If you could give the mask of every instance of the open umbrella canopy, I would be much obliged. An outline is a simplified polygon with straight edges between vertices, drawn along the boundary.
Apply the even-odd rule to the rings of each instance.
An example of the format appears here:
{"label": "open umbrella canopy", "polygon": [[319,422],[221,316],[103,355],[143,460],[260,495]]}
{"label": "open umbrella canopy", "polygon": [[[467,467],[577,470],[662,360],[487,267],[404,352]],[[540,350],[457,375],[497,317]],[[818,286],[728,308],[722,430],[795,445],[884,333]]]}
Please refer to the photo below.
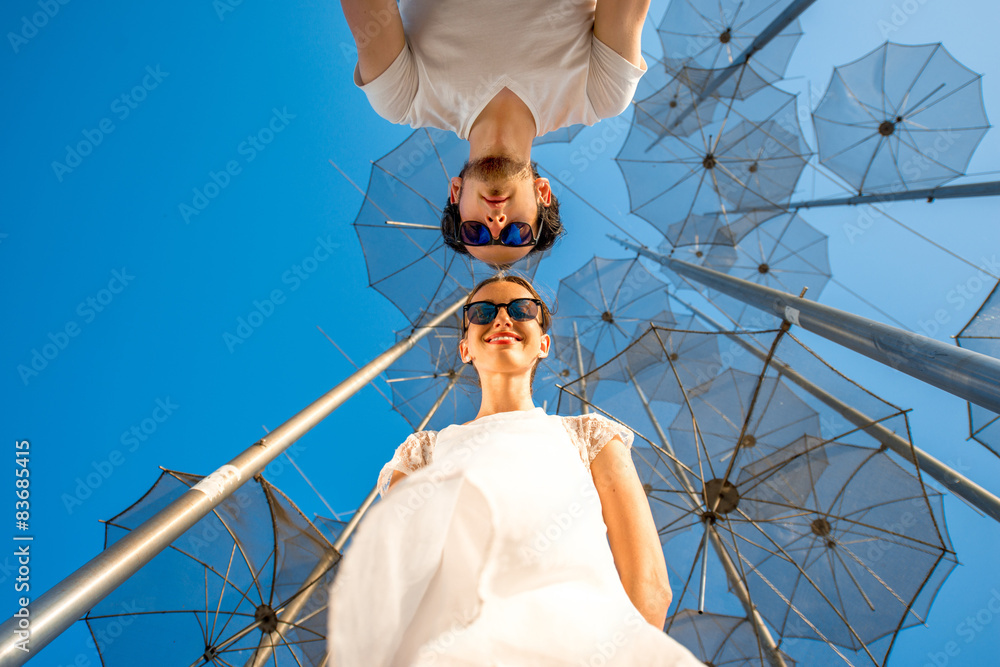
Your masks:
{"label": "open umbrella canopy", "polygon": [[[1000,282],[992,290],[979,309],[956,337],[956,343],[960,346],[984,354],[1000,358]],[[1000,458],[1000,416],[984,408],[969,403],[970,437],[984,446]]]}
{"label": "open umbrella canopy", "polygon": [[[783,213],[758,226],[733,245],[715,244],[709,248],[702,265],[762,285],[797,295],[806,287],[810,299],[818,299],[832,275],[828,255],[828,237],[807,223],[796,213]],[[778,325],[778,318],[714,290],[706,290],[713,304],[728,315],[734,323],[747,328],[763,328]]]}
{"label": "open umbrella canopy", "polygon": [[[276,666],[321,665],[325,654],[325,615],[306,606],[292,619],[283,618],[282,612],[303,590],[324,591],[333,579],[333,568],[316,573],[317,563],[330,557],[334,547],[286,496],[259,476],[238,490],[86,614],[86,622],[95,638],[102,665],[135,666],[137,656],[155,656],[156,665],[244,665],[258,656]],[[106,523],[106,548],[195,485],[211,493],[211,478],[165,470],[155,484],[139,501]],[[276,631],[281,637],[274,645],[266,645],[267,633]]]}
{"label": "open umbrella canopy", "polygon": [[607,359],[627,347],[637,324],[655,322],[665,325],[673,324],[673,316],[664,309],[666,302],[666,285],[647,270],[637,259],[612,260],[594,257],[579,269],[561,280],[557,295],[552,331],[564,339],[573,340],[578,337],[583,345],[593,353],[596,360]]}
{"label": "open umbrella canopy", "polygon": [[635,102],[635,122],[645,128],[654,136],[658,137],[668,133],[675,136],[688,137],[711,123],[718,102],[716,98],[710,97],[697,106],[694,111],[686,115],[677,127],[672,127],[678,116],[695,103],[696,95],[682,76],[675,76],[660,88],[648,96]]}
{"label": "open umbrella canopy", "polygon": [[[746,0],[737,3],[720,0],[687,0],[683,2],[671,2],[657,30],[663,50],[664,60],[669,70],[679,74],[684,69],[717,70],[731,65],[753,41],[785,8],[785,3],[768,0]],[[740,86],[733,85],[730,90],[723,89],[718,93],[728,97],[753,93],[759,86],[775,82],[783,77],[792,53],[802,33],[797,19],[772,40],[765,49],[754,55],[749,66],[751,73]],[[689,78],[696,88],[710,77],[710,73]]]}
{"label": "open umbrella canopy", "polygon": [[860,194],[935,187],[962,175],[973,153],[989,127],[982,98],[981,76],[956,61],[941,44],[904,45],[888,42],[854,62],[835,68],[826,92],[813,113],[820,162],[842,178]]}
{"label": "open umbrella canopy", "polygon": [[[591,373],[601,379],[592,387],[591,403],[637,430],[650,446],[634,448],[634,458],[660,533],[670,571],[681,585],[679,604],[693,594],[696,565],[705,557],[709,532],[717,532],[726,552],[739,569],[753,603],[776,633],[783,651],[808,664],[830,664],[830,660],[883,665],[898,630],[921,621],[935,593],[955,563],[944,525],[940,494],[927,491],[911,461],[891,457],[880,444],[878,428],[907,433],[905,412],[869,393],[822,362],[789,333],[778,338],[771,357],[758,343],[768,332],[749,334],[685,332],[685,337],[717,338],[715,360],[703,360],[685,383],[678,359],[647,366],[626,381],[615,382],[628,359],[648,354],[652,348],[648,331],[631,347]],[[722,576],[718,561],[710,559],[714,573],[703,585],[711,589]],[[678,383],[678,391],[666,395],[660,387],[664,376]],[[662,341],[669,332],[653,326],[651,330]]]}
{"label": "open umbrella canopy", "polygon": [[799,127],[795,96],[770,86],[744,100],[718,110],[714,120],[689,138],[661,135],[640,124],[638,113],[616,160],[628,187],[631,211],[657,228],[671,243],[692,237],[685,224],[693,214],[710,215],[721,211],[726,224],[733,222],[725,211],[779,205],[788,201],[807,162],[810,152]]}
{"label": "open umbrella canopy", "polygon": [[[769,662],[761,650],[757,636],[751,623],[745,618],[712,613],[700,613],[691,609],[685,609],[668,618],[666,628],[671,637],[685,646],[700,660],[708,666],[717,667],[731,666],[756,667],[767,667]],[[783,657],[788,667],[793,667],[796,663],[786,655]]]}

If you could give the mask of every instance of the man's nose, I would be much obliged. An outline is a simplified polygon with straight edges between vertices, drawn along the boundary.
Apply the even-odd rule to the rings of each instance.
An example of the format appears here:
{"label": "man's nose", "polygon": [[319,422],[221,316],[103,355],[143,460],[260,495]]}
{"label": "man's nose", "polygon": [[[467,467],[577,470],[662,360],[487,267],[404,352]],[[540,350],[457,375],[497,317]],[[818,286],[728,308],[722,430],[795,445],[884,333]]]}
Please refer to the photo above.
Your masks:
{"label": "man's nose", "polygon": [[505,213],[501,210],[497,210],[493,209],[488,212],[486,217],[488,222],[493,223],[499,226],[495,229],[491,226],[491,231],[495,234],[499,232],[499,227],[506,223],[507,219]]}

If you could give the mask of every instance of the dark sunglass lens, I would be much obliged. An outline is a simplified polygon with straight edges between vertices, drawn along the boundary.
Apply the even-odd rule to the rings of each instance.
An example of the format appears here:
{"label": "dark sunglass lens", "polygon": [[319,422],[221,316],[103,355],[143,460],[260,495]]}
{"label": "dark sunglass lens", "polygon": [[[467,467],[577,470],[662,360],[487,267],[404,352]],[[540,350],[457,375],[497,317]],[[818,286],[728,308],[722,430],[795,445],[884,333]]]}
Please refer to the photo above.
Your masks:
{"label": "dark sunglass lens", "polygon": [[490,232],[486,226],[479,222],[467,221],[462,223],[460,230],[461,242],[467,245],[487,245],[491,240]]}
{"label": "dark sunglass lens", "polygon": [[538,306],[534,301],[527,299],[517,299],[509,304],[507,309],[511,319],[518,321],[525,321],[535,319],[538,313]]}
{"label": "dark sunglass lens", "polygon": [[485,303],[477,303],[472,305],[468,308],[467,313],[470,323],[479,325],[491,323],[496,316],[498,308],[493,304]]}
{"label": "dark sunglass lens", "polygon": [[501,243],[508,246],[522,246],[531,242],[533,234],[529,224],[521,222],[516,222],[508,225],[501,230],[500,237]]}

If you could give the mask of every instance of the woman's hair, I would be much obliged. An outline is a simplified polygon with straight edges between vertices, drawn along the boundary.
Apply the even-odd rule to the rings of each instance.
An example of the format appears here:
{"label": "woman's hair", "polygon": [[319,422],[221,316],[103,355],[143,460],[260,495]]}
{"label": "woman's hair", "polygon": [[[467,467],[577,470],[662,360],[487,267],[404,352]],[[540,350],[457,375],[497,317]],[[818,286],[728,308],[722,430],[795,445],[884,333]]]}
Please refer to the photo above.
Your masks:
{"label": "woman's hair", "polygon": [[[544,300],[528,280],[520,276],[503,273],[499,273],[491,277],[483,280],[474,287],[470,292],[465,305],[471,304],[475,294],[485,286],[499,282],[508,282],[516,284],[526,289],[533,297],[541,302],[541,310],[539,322],[542,334],[546,334],[551,325],[551,312]],[[468,324],[463,312],[463,320],[462,324],[463,330],[462,338],[464,339],[468,330]],[[539,360],[537,360],[531,372],[530,383],[533,383]]]}
{"label": "woman's hair", "polygon": [[[536,242],[529,253],[542,252],[550,249],[558,238],[565,232],[559,213],[559,202],[555,195],[552,195],[550,205],[538,204],[537,225],[538,232]],[[460,254],[469,254],[465,246],[461,241],[459,229],[462,221],[458,205],[451,202],[450,196],[443,210],[441,222],[441,230],[444,244]],[[531,166],[535,178],[539,178],[536,164],[532,162]],[[464,168],[460,176],[465,173]]]}

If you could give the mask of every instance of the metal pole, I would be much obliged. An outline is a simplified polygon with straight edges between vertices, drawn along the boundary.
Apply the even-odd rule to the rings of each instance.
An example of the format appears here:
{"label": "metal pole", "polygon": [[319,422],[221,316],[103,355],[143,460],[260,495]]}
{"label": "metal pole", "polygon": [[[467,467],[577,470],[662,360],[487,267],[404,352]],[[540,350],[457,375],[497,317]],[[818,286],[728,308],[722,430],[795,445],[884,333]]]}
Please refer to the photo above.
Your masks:
{"label": "metal pole", "polygon": [[578,366],[578,371],[580,375],[581,387],[581,393],[583,400],[581,401],[582,405],[583,414],[589,414],[589,405],[587,401],[586,384],[585,371],[582,354],[582,349],[578,332],[577,322],[573,320],[573,327]]}
{"label": "metal pole", "polygon": [[[300,613],[320,583],[326,571],[340,560],[341,556],[339,549],[329,549],[323,554],[315,567],[306,578],[307,583],[288,604],[281,612],[278,622],[278,627],[285,626],[290,629],[298,619]],[[270,660],[272,648],[281,645],[283,640],[283,635],[287,630],[276,630],[270,633],[262,634],[258,648],[250,659],[246,662],[246,667],[262,667]]]}
{"label": "metal pole", "polygon": [[727,211],[728,215],[775,211],[788,211],[802,209],[847,205],[874,204],[896,201],[924,199],[929,203],[937,199],[964,198],[1000,196],[1000,181],[946,186],[913,190],[872,194],[863,194],[847,197],[809,200],[785,204]]}
{"label": "metal pole", "polygon": [[[343,547],[347,540],[359,523],[362,516],[373,502],[378,489],[377,485],[367,496],[338,537],[331,551],[324,555],[306,579],[309,584],[284,608],[279,618],[279,625],[293,626],[299,614],[326,571],[340,560]],[[279,646],[282,640],[282,634],[278,629],[262,637],[257,650],[252,658],[246,663],[246,667],[263,667],[269,658],[272,646]],[[447,385],[415,429],[416,432],[423,430],[454,387],[466,367],[460,366],[457,370],[451,372]]]}
{"label": "metal pole", "polygon": [[677,115],[665,132],[659,135],[651,147],[657,144],[674,129],[700,104],[710,96],[750,60],[755,53],[760,50],[783,30],[816,0],[794,0],[787,8],[768,25],[738,57],[732,64],[723,69],[702,88],[694,102]]}
{"label": "metal pole", "polygon": [[410,337],[397,343],[225,465],[219,468],[166,507],[35,600],[31,606],[31,630],[27,652],[18,647],[18,619],[12,618],[0,626],[0,663],[6,667],[16,667],[23,664],[119,585],[140,569],[240,486],[265,468],[270,462],[411,348],[419,340],[455,313],[465,301],[463,296],[425,326],[414,330]]}
{"label": "metal pole", "polygon": [[814,302],[710,269],[667,257],[627,241],[615,239],[624,246],[702,284],[837,343],[991,411],[1000,413],[1000,360]]}
{"label": "metal pole", "polygon": [[[863,430],[889,449],[915,465],[950,491],[1000,523],[1000,498],[970,480],[863,413],[847,404],[809,380],[777,358],[773,358],[770,365],[779,373],[833,409],[855,426]],[[737,343],[762,360],[766,357],[766,352],[751,344],[745,337],[726,331],[722,325],[692,305],[677,299],[698,317]]]}
{"label": "metal pole", "polygon": [[[706,524],[706,541],[710,539],[718,557],[722,563],[731,587],[743,606],[748,618],[765,650],[766,658],[772,667],[788,667],[763,619],[752,602],[747,588],[718,535]],[[693,510],[702,505],[703,500],[692,484],[682,466],[678,464],[672,447],[645,395],[630,369],[627,369],[631,380],[664,449],[669,455],[673,469],[687,496]],[[699,606],[699,613],[703,607],[704,599],[705,577],[707,573],[707,544],[703,546],[702,583]]]}

